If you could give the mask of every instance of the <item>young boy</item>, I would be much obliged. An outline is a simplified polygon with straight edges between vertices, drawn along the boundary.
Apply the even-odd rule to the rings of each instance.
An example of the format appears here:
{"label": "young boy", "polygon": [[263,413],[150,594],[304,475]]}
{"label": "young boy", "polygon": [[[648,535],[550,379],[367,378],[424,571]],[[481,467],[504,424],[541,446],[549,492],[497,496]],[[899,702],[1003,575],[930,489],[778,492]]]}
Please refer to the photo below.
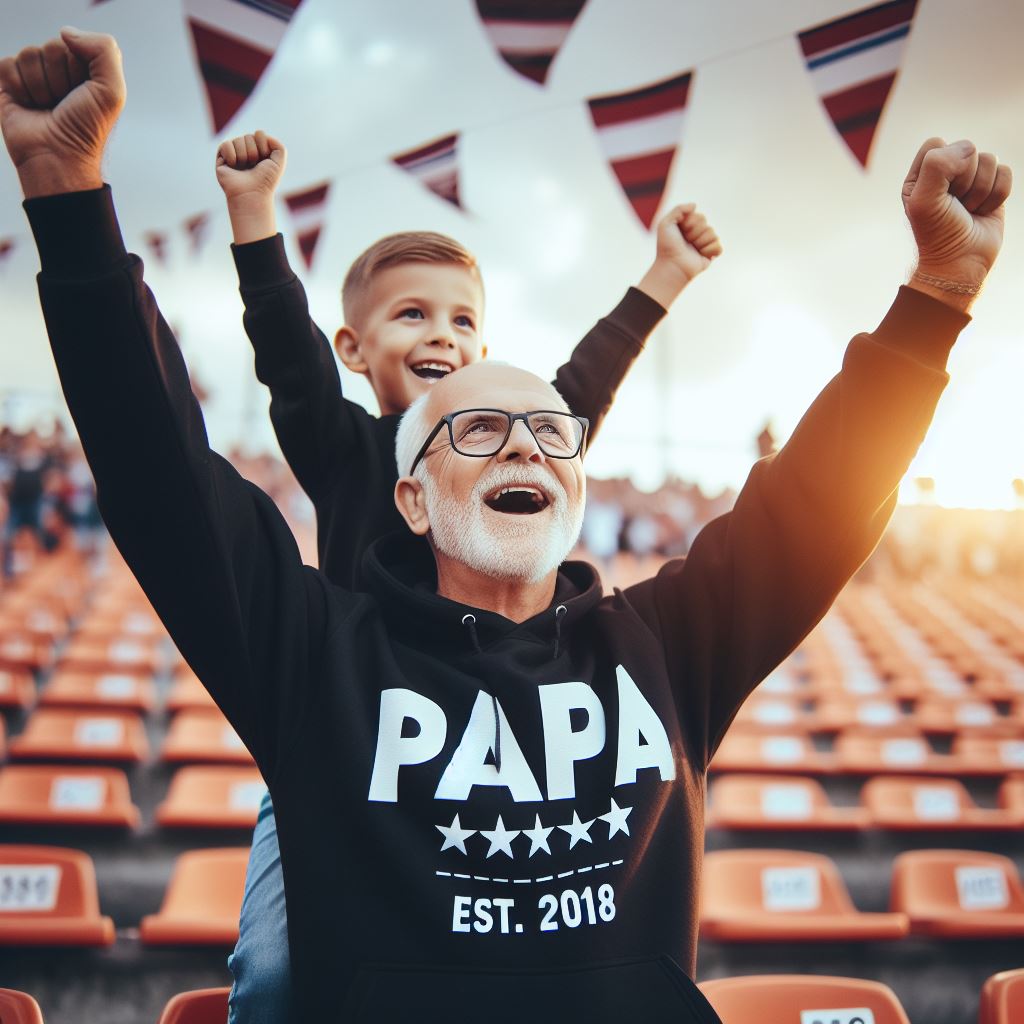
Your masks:
{"label": "young boy", "polygon": [[[484,298],[480,272],[472,255],[454,240],[431,232],[408,232],[382,238],[355,260],[341,291],[345,323],[334,336],[335,351],[348,369],[368,377],[381,410],[378,418],[344,397],[330,344],[309,317],[305,292],[289,266],[275,221],[274,194],[287,161],[284,146],[261,131],[221,144],[215,173],[227,199],[247,332],[255,351],[257,376],[271,391],[270,414],[283,454],[315,507],[320,568],[337,584],[358,590],[360,557],[373,539],[404,526],[392,498],[396,481],[395,436],[401,413],[439,379],[487,354],[481,339]],[[658,223],[656,259],[636,288],[630,288],[620,304],[578,343],[569,361],[558,370],[554,384],[573,412],[589,419],[588,441],[592,441],[625,375],[652,330],[681,291],[723,251],[716,234],[692,203],[675,207]],[[284,890],[273,809],[268,795],[261,804],[247,874],[238,945],[228,962],[235,979],[230,1004],[231,1022],[287,1020],[290,990]]]}

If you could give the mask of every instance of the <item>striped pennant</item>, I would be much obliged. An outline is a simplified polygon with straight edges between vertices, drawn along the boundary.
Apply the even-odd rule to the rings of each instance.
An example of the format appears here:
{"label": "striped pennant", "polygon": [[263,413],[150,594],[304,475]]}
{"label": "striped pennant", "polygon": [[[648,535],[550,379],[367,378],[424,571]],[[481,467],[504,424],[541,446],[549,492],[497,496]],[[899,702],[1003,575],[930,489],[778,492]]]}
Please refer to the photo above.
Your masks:
{"label": "striped pennant", "polygon": [[143,239],[150,251],[155,261],[161,266],[166,266],[168,261],[168,237],[166,233],[157,231],[148,231],[143,234]]}
{"label": "striped pennant", "polygon": [[301,0],[183,0],[200,71],[206,88],[214,132],[219,132],[234,116],[254,89],[273,56]]}
{"label": "striped pennant", "polygon": [[476,0],[476,6],[487,34],[498,53],[513,70],[536,83],[543,85],[553,61],[587,0]]}
{"label": "striped pennant", "polygon": [[893,0],[801,32],[798,39],[817,94],[835,127],[858,162],[866,168],[872,143],[886,102],[898,72],[915,12],[917,0]]}
{"label": "striped pennant", "polygon": [[324,222],[324,214],[330,182],[326,181],[309,188],[282,196],[289,211],[296,234],[296,239],[302,256],[307,268],[311,271],[316,247]]}
{"label": "striped pennant", "polygon": [[15,239],[11,238],[2,238],[0,241],[0,264],[4,263],[14,250],[15,244]]}
{"label": "striped pennant", "polygon": [[455,133],[435,140],[429,143],[393,157],[392,162],[418,179],[427,188],[441,198],[462,209],[459,192],[459,176],[457,160],[457,149],[459,134]]}
{"label": "striped pennant", "polygon": [[694,71],[688,72],[638,90],[590,99],[588,104],[600,145],[634,210],[645,228],[650,228],[662,199],[685,120],[685,109]]}
{"label": "striped pennant", "polygon": [[206,240],[211,218],[209,212],[204,211],[191,217],[184,221],[183,227],[189,239],[190,252],[193,256],[197,256]]}

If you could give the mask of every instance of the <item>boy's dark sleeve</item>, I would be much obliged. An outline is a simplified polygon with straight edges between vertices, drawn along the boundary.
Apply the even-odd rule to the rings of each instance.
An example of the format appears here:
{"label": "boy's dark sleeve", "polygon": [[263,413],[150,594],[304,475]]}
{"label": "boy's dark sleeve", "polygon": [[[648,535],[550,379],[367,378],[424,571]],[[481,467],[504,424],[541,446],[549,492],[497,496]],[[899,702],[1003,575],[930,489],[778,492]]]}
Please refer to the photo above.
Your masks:
{"label": "boy's dark sleeve", "polygon": [[553,385],[574,413],[589,419],[588,446],[592,444],[623,380],[637,357],[641,352],[650,333],[667,312],[661,305],[636,288],[630,288],[618,306],[591,329],[575,347],[568,361],[558,369]]}
{"label": "boy's dark sleeve", "polygon": [[64,393],[96,480],[100,508],[112,537],[178,646],[256,758],[268,782],[296,738],[314,695],[329,595],[320,576],[303,566],[296,544],[272,500],[209,448],[201,411],[191,390],[183,358],[142,277],[142,262],[125,251],[108,188],[31,200],[25,203],[42,261],[38,284],[46,324]]}
{"label": "boy's dark sleeve", "polygon": [[731,512],[709,523],[695,539],[688,557],[669,562],[656,577],[626,592],[660,638],[674,683],[680,717],[699,753],[709,760],[739,707],[759,682],[799,644],[878,543],[895,505],[899,483],[921,443],[948,378],[944,367],[950,348],[969,317],[904,286],[876,332],[856,336],[846,349],[842,370],[817,397],[779,453],[756,462]]}
{"label": "boy's dark sleeve", "polygon": [[305,492],[316,503],[329,491],[353,446],[357,442],[349,404],[343,398],[339,373],[331,345],[310,317],[305,290],[288,263],[281,234],[245,245],[232,245],[244,307],[243,324],[254,349],[257,378],[271,390],[270,417],[284,456]]}

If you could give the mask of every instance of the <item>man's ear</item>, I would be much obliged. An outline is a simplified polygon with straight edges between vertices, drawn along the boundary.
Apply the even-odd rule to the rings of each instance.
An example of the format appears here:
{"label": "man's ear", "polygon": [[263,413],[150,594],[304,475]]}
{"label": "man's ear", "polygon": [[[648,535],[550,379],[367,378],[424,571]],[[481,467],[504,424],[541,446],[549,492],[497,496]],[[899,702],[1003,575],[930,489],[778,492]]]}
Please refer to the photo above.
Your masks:
{"label": "man's ear", "polygon": [[426,509],[425,495],[422,483],[414,477],[406,476],[398,480],[395,487],[394,496],[395,503],[400,513],[413,533],[420,536],[426,535],[429,530],[429,522]]}
{"label": "man's ear", "polygon": [[358,335],[354,329],[344,324],[337,332],[334,339],[334,347],[339,357],[346,368],[353,372],[366,375],[368,371],[368,366],[362,355],[360,341]]}
{"label": "man's ear", "polygon": [[487,358],[488,352],[487,344],[483,344],[481,348],[481,352],[480,359],[483,360]]}

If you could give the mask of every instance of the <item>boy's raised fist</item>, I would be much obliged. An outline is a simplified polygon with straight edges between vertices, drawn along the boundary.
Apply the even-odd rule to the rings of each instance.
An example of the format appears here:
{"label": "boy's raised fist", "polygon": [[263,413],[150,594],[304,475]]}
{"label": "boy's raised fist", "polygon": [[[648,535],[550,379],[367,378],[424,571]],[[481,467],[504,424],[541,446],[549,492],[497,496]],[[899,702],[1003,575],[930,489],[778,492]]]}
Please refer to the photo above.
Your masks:
{"label": "boy's raised fist", "polygon": [[271,198],[284,172],[286,161],[286,150],[281,142],[260,130],[222,143],[217,151],[216,168],[217,180],[229,201],[248,197],[255,200]]}
{"label": "boy's raised fist", "polygon": [[120,50],[112,36],[64,28],[60,37],[0,60],[0,128],[27,197],[99,187],[102,183],[101,164],[105,143],[125,103],[126,93]]}

